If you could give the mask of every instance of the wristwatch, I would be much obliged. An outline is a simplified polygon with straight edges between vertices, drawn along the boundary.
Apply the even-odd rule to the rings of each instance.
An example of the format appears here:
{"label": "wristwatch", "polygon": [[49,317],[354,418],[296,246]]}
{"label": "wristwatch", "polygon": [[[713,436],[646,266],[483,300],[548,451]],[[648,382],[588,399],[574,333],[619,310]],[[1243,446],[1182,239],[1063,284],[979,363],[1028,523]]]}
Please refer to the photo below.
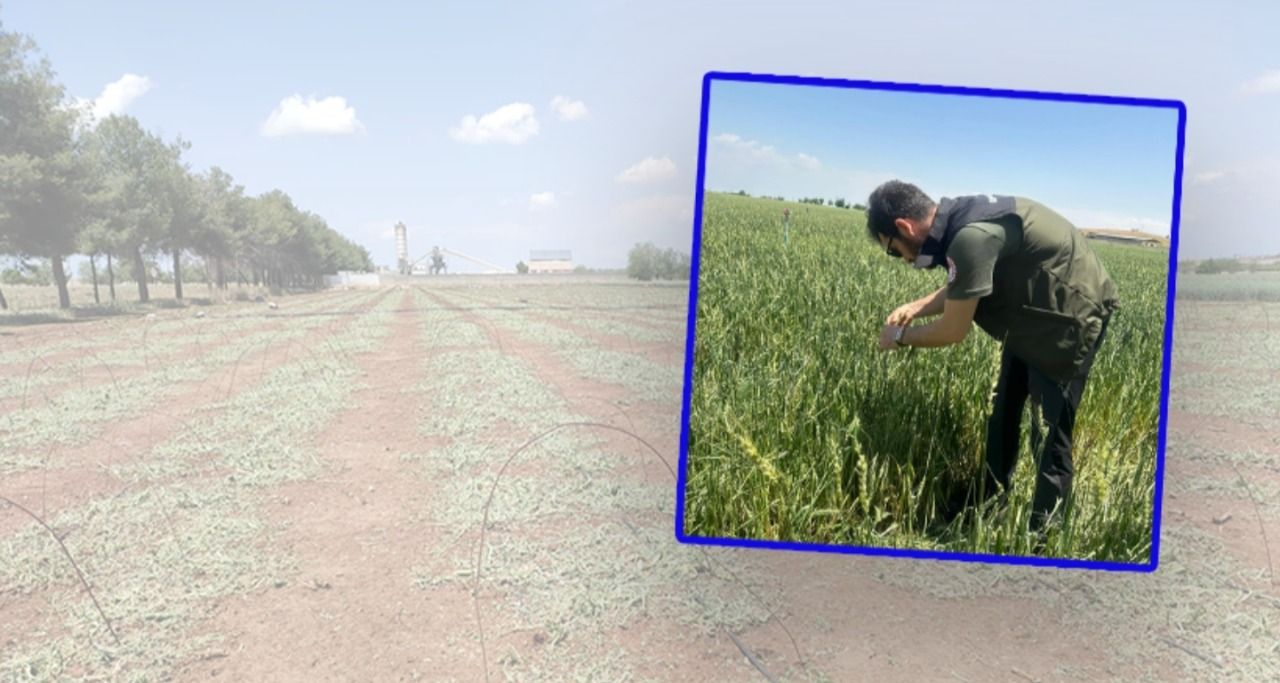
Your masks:
{"label": "wristwatch", "polygon": [[908,326],[904,325],[897,330],[893,337],[893,341],[898,348],[904,348],[909,346],[903,342],[903,337]]}

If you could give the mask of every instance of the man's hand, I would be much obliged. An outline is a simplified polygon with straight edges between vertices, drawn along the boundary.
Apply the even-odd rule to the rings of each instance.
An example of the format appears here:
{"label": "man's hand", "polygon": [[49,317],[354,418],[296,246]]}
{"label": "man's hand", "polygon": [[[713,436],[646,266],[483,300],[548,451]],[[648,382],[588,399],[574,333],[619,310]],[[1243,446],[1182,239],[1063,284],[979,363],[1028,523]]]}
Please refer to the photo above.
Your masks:
{"label": "man's hand", "polygon": [[925,306],[918,301],[914,301],[902,305],[892,311],[886,320],[886,324],[899,327],[909,325]]}
{"label": "man's hand", "polygon": [[902,326],[889,325],[885,325],[881,333],[879,340],[879,348],[883,351],[892,351],[901,348],[894,340]]}

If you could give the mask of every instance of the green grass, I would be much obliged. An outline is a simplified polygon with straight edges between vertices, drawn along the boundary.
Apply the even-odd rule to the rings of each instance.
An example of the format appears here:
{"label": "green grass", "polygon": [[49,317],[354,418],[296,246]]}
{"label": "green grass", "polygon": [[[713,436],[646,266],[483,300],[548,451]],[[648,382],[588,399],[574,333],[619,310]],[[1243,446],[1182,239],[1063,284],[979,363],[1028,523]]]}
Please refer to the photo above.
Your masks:
{"label": "green grass", "polygon": [[[953,484],[975,479],[982,464],[989,399],[999,366],[999,346],[975,327],[962,345],[884,354],[876,348],[878,334],[889,311],[940,286],[943,273],[915,270],[889,258],[866,238],[862,212],[708,193],[704,206],[685,512],[686,533],[696,535],[1005,554],[1031,554],[1035,538],[1025,532],[1034,473],[1024,424],[1023,450],[1008,508],[966,515],[939,531],[936,514]],[[1096,361],[1077,420],[1073,504],[1042,550],[1046,556],[1142,563],[1149,557],[1168,251],[1097,244],[1096,249],[1119,288],[1122,304]],[[791,207],[790,243],[784,248],[781,219],[783,206]]]}

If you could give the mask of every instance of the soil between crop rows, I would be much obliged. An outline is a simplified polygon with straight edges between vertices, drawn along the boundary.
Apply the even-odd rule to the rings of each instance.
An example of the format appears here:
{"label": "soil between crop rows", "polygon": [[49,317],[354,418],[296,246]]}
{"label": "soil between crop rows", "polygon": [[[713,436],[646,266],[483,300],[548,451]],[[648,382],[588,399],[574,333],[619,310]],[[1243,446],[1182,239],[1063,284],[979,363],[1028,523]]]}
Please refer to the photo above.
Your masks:
{"label": "soil between crop rows", "polygon": [[[624,433],[586,427],[564,429],[513,460],[495,490],[480,586],[474,580],[483,505],[505,460],[530,437],[568,421],[601,423],[630,431],[652,444],[671,467],[677,466],[684,325],[640,320],[644,313],[606,308],[619,290],[460,287],[446,281],[349,297],[315,298],[318,314],[354,303],[353,315],[334,315],[287,343],[261,347],[174,391],[144,413],[98,424],[89,443],[54,448],[42,467],[6,474],[0,493],[34,510],[64,534],[125,642],[147,641],[153,654],[115,648],[59,554],[40,556],[50,576],[0,586],[0,672],[12,679],[115,677],[245,680],[292,678],[467,681],[490,680],[764,680],[738,644],[781,680],[1267,680],[1276,662],[1261,655],[1276,638],[1275,595],[1258,526],[1280,541],[1280,509],[1255,497],[1280,488],[1277,448],[1280,425],[1182,408],[1172,414],[1168,443],[1162,567],[1156,574],[1111,576],[1090,572],[677,545],[673,537],[674,480],[659,458]],[[153,490],[175,501],[167,510],[180,543],[193,543],[204,519],[186,505],[250,467],[228,448],[250,447],[263,423],[245,424],[246,434],[202,448],[162,450],[191,432],[219,434],[227,415],[258,395],[278,397],[280,418],[328,400],[319,421],[280,424],[296,453],[278,464],[311,463],[233,485],[251,562],[198,566],[172,577],[236,571],[168,617],[155,603],[119,594],[120,576],[110,552],[138,552],[145,544],[88,543],[106,526],[94,506]],[[34,524],[12,507],[0,506],[0,546],[31,558]],[[582,323],[519,301],[549,304],[600,301],[601,323]],[[637,343],[602,330],[615,323],[671,332],[669,341]],[[665,305],[650,289],[635,295],[644,305],[683,306],[685,290],[671,289]],[[304,324],[300,316],[257,322],[243,334]],[[340,383],[332,400],[309,391],[318,377]],[[235,335],[210,335],[204,353],[235,341]],[[296,367],[296,385],[275,385],[285,367]],[[1215,369],[1213,357],[1195,357],[1197,373]],[[182,352],[154,356],[156,363],[178,363]],[[368,342],[340,344],[366,329]],[[1189,595],[1201,596],[1202,606],[1184,607]],[[95,322],[94,333],[121,339]],[[1234,484],[1239,470],[1253,489]],[[186,562],[213,562],[196,552]]]}

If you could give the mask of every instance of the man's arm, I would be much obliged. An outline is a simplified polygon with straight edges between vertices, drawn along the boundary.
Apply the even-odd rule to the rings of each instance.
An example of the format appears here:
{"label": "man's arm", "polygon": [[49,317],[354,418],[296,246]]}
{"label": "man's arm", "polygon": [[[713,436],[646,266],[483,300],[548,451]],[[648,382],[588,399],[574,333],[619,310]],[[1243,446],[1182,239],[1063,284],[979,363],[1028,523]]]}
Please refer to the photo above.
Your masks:
{"label": "man's arm", "polygon": [[915,318],[936,316],[944,312],[945,293],[947,288],[945,285],[937,290],[921,298],[898,307],[886,319],[887,325],[902,326],[909,324]]}
{"label": "man's arm", "polygon": [[[941,318],[921,327],[907,327],[901,338],[902,344],[906,346],[931,347],[939,347],[958,343],[964,340],[971,326],[979,298],[969,299],[945,299]],[[880,340],[880,348],[884,350],[892,350],[899,347],[894,338],[901,326],[887,325],[883,328]]]}

